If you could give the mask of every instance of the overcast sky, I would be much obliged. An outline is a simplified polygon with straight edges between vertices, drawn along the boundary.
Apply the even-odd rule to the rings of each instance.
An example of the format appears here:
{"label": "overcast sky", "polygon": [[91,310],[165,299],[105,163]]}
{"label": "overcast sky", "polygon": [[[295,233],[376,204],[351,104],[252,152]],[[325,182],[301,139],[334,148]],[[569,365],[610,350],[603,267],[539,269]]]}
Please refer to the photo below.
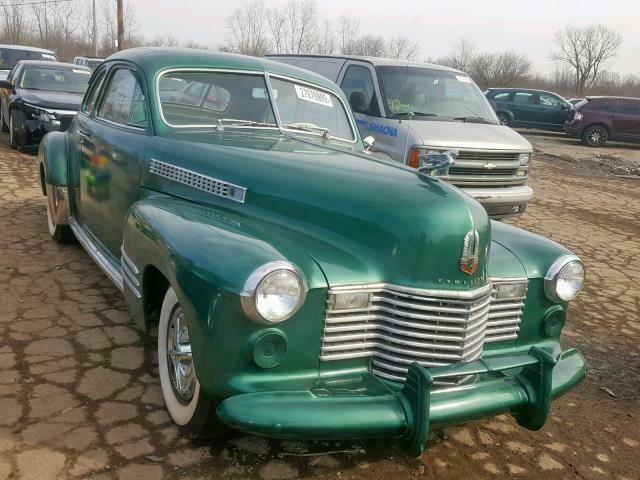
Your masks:
{"label": "overcast sky", "polygon": [[[640,2],[636,0],[527,0],[485,0],[481,2],[470,0],[317,0],[321,18],[334,20],[343,14],[361,17],[361,33],[381,34],[386,37],[405,35],[417,41],[421,49],[419,59],[446,55],[462,36],[473,42],[477,49],[490,51],[511,49],[527,54],[537,70],[546,73],[554,70],[554,64],[548,58],[554,48],[553,33],[567,24],[582,25],[600,23],[618,30],[624,36],[623,44],[618,57],[610,69],[622,73],[640,73]],[[245,4],[244,0],[133,0],[137,21],[143,34],[149,37],[170,33],[182,40],[190,39],[216,47],[223,42],[225,35],[225,18],[236,8]],[[287,0],[267,0],[267,6],[282,6]]]}

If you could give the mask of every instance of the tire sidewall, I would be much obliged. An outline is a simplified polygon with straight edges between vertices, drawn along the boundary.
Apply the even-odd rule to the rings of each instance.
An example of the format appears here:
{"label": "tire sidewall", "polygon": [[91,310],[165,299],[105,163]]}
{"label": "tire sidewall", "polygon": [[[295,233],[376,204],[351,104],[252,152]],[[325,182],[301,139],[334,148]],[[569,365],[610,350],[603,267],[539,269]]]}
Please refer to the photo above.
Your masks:
{"label": "tire sidewall", "polygon": [[17,113],[13,110],[9,112],[9,141],[11,149],[18,149],[19,147],[18,137],[16,129],[15,122],[17,119]]}
{"label": "tire sidewall", "polygon": [[164,298],[161,311],[158,329],[158,366],[162,392],[167,410],[174,422],[179,426],[188,429],[194,420],[200,397],[200,384],[196,377],[196,385],[193,397],[189,403],[185,405],[179,401],[172,387],[169,374],[166,347],[167,349],[167,330],[172,314],[179,304],[177,296],[172,286],[167,291]]}

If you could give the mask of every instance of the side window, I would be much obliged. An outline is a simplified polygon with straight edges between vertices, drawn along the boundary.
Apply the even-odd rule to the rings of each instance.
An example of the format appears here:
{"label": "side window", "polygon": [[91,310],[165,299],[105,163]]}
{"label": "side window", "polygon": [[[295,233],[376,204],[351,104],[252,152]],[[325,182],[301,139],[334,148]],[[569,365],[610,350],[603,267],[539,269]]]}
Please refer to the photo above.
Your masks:
{"label": "side window", "polygon": [[342,82],[341,87],[345,94],[353,111],[374,116],[380,115],[373,79],[370,70],[365,67],[351,64],[348,68]]}
{"label": "side window", "polygon": [[618,100],[618,105],[617,112],[625,114],[636,115],[640,113],[638,109],[638,102],[631,100]]}
{"label": "side window", "polygon": [[509,101],[510,93],[508,92],[502,92],[494,95],[493,98],[494,101],[508,102]]}
{"label": "side window", "polygon": [[604,99],[593,102],[589,109],[590,110],[598,111],[603,112],[617,112],[617,101],[614,99]]}
{"label": "side window", "polygon": [[97,115],[99,118],[123,125],[139,127],[146,127],[148,115],[147,117],[146,103],[142,89],[133,72],[126,68],[120,68],[112,75]]}
{"label": "side window", "polygon": [[514,103],[519,104],[531,104],[535,103],[535,99],[532,93],[524,92],[517,92],[514,96]]}
{"label": "side window", "polygon": [[561,99],[551,95],[540,93],[540,103],[542,106],[555,108],[562,109],[564,105],[564,103]]}
{"label": "side window", "polygon": [[88,89],[87,93],[84,98],[82,105],[82,111],[90,115],[94,110],[97,98],[105,77],[105,73],[104,69],[97,73]]}

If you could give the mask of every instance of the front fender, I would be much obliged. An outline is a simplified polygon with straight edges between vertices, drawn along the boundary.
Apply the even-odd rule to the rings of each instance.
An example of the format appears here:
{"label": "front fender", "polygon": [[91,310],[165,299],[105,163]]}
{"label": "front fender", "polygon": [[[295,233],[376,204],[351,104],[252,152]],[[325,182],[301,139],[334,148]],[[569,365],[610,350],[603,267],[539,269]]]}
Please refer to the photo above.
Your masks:
{"label": "front fender", "polygon": [[38,157],[39,171],[44,174],[40,176],[43,192],[46,196],[45,182],[54,187],[67,187],[68,183],[68,151],[66,133],[62,132],[50,132],[44,136],[39,146]]}
{"label": "front fender", "polygon": [[[311,385],[317,375],[326,297],[327,282],[318,264],[298,245],[292,243],[271,226],[221,209],[206,207],[173,197],[153,196],[135,203],[127,214],[123,244],[124,255],[140,273],[142,306],[153,302],[145,288],[148,272],[160,271],[175,290],[187,319],[196,369],[202,388],[214,395],[224,396],[240,392],[257,391],[264,382],[298,387]],[[305,304],[291,319],[273,326],[284,335],[287,343],[287,353],[282,363],[266,372],[254,363],[252,342],[266,327],[252,321],[244,314],[239,296],[249,275],[260,266],[277,259],[293,262],[305,275],[309,288]]]}

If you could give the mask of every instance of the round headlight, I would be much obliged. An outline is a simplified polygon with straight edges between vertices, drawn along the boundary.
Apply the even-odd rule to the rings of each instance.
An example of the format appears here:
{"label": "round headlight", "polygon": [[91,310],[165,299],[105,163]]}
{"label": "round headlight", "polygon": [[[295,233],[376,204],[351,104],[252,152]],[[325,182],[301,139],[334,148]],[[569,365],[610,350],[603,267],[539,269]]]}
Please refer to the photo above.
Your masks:
{"label": "round headlight", "polygon": [[273,324],[286,320],[296,313],[303,304],[307,291],[307,286],[302,272],[293,264],[282,261],[276,261],[264,265],[252,273],[245,283],[244,291],[241,295],[242,305],[245,312],[251,319],[261,323]]}
{"label": "round headlight", "polygon": [[564,302],[574,299],[580,292],[584,283],[585,273],[584,265],[580,259],[574,255],[566,255],[557,259],[550,267],[545,277],[544,288],[546,296],[551,300],[555,302],[561,301]]}

